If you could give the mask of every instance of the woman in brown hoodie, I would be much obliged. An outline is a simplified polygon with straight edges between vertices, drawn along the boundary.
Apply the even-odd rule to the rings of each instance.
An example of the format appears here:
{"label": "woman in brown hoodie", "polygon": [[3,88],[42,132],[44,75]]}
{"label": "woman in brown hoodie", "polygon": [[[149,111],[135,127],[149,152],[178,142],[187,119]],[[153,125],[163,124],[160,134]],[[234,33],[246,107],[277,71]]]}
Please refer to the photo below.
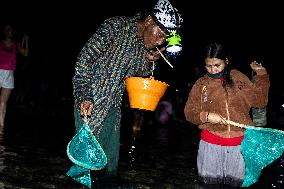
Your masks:
{"label": "woman in brown hoodie", "polygon": [[256,73],[255,78],[255,83],[252,83],[248,77],[236,69],[230,69],[230,63],[226,52],[222,44],[217,43],[213,43],[208,45],[206,49],[205,66],[207,74],[197,80],[190,92],[184,110],[186,120],[198,126],[202,131],[198,150],[197,163],[198,173],[201,183],[215,188],[219,185],[241,186],[245,175],[245,164],[241,153],[240,146],[244,136],[244,129],[227,124],[225,120],[230,120],[238,123],[247,124],[251,124],[252,120],[250,116],[250,111],[251,107],[256,107],[261,108],[266,106],[268,101],[268,94],[270,82],[266,69],[255,61],[250,64],[252,70]]}

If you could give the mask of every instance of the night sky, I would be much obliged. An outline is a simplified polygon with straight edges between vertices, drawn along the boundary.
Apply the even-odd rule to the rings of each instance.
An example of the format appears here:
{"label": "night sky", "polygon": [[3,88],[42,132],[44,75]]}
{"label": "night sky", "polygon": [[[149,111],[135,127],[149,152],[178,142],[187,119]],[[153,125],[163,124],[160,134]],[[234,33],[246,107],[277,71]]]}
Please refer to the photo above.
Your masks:
{"label": "night sky", "polygon": [[[249,70],[249,64],[253,59],[263,63],[267,68],[271,76],[272,88],[274,94],[284,90],[282,86],[278,84],[282,71],[278,68],[283,67],[283,29],[280,29],[284,17],[280,4],[272,1],[254,1],[248,0],[230,1],[201,1],[171,0],[172,4],[178,8],[184,19],[182,31],[183,43],[183,54],[177,59],[173,61],[174,69],[170,68],[167,64],[160,63],[166,80],[171,81],[187,82],[191,75],[193,66],[198,65],[202,65],[203,61],[200,53],[208,42],[216,40],[223,42],[231,49],[234,60],[234,65],[242,70]],[[141,10],[154,6],[157,0],[145,0],[141,1],[133,0],[107,1],[99,2],[96,0],[91,1],[82,1],[62,3],[59,1],[36,1],[35,3],[10,1],[10,5],[1,7],[10,7],[1,12],[1,20],[5,21],[9,20],[16,24],[20,31],[27,31],[31,39],[31,52],[35,60],[40,64],[46,60],[48,63],[48,72],[51,81],[60,80],[62,84],[69,87],[66,91],[70,90],[71,82],[75,60],[78,53],[86,41],[95,31],[97,26],[106,18],[113,16],[121,15],[130,16]]]}

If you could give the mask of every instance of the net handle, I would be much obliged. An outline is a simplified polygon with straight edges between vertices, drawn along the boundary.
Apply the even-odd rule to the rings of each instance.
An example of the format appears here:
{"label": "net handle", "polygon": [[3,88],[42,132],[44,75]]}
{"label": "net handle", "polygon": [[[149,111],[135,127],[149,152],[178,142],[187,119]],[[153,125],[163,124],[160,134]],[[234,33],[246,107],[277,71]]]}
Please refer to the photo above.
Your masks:
{"label": "net handle", "polygon": [[[261,130],[262,128],[263,127],[259,127],[243,124],[239,123],[229,120],[224,120],[227,124],[241,128],[247,129],[248,127],[248,129]],[[274,129],[270,128],[266,128],[266,129],[270,129],[276,131],[276,132],[280,132],[280,133],[284,134],[284,131],[282,130]]]}

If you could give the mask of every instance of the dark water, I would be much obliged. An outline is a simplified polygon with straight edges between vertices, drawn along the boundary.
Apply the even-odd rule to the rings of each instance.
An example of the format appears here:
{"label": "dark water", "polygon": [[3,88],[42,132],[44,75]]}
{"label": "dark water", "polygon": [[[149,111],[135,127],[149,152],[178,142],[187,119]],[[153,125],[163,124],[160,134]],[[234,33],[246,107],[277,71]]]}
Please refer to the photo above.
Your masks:
{"label": "dark water", "polygon": [[[67,105],[64,109],[42,110],[16,106],[9,109],[5,127],[1,129],[0,156],[0,188],[15,189],[19,188],[23,189],[28,188],[62,188],[66,189],[77,188],[81,186],[69,178],[65,174],[72,164],[67,157],[65,151],[67,144],[73,135],[74,129],[72,111],[72,107]],[[140,188],[193,188],[196,181],[195,175],[195,160],[197,135],[187,126],[182,125],[169,127],[168,126],[152,128],[143,125],[142,130],[136,137],[135,144],[130,132],[130,125],[122,125],[121,148],[119,174],[125,186]],[[129,154],[132,145],[136,148]]]}
{"label": "dark water", "polygon": [[[0,189],[79,189],[81,186],[69,178],[65,175],[66,171],[70,168],[71,164],[66,155],[65,149],[67,144],[73,135],[74,126],[71,106],[67,105],[64,108],[44,110],[16,106],[9,109],[5,127],[1,129],[0,140]],[[199,139],[199,131],[196,127],[183,123],[174,122],[169,125],[159,126],[146,121],[141,130],[134,140],[130,132],[132,128],[124,121],[129,118],[124,118],[123,121],[121,137],[121,152],[119,168],[120,181],[122,185],[116,188],[166,189],[191,189],[198,188],[197,184],[196,169],[196,160],[197,146]],[[268,168],[261,178],[262,182],[255,189],[265,185],[265,188],[276,188],[271,185],[272,179],[277,180],[276,169],[279,173],[280,165],[279,163]]]}

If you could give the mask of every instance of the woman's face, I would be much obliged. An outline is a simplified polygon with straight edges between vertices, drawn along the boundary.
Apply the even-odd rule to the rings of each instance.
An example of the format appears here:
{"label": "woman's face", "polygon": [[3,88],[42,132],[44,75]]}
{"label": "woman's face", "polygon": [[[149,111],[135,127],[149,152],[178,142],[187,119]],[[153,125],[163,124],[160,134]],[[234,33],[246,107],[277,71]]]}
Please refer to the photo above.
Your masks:
{"label": "woman's face", "polygon": [[12,37],[14,33],[14,31],[12,27],[13,26],[7,25],[6,25],[3,30],[4,36],[8,38]]}
{"label": "woman's face", "polygon": [[152,49],[161,45],[164,44],[166,37],[166,31],[162,30],[155,22],[151,17],[148,17],[146,20],[145,29],[143,35],[144,44],[146,49]]}
{"label": "woman's face", "polygon": [[215,74],[220,72],[224,70],[225,66],[225,61],[217,58],[206,58],[205,61],[206,66],[205,64],[205,66],[207,70],[210,74]]}

